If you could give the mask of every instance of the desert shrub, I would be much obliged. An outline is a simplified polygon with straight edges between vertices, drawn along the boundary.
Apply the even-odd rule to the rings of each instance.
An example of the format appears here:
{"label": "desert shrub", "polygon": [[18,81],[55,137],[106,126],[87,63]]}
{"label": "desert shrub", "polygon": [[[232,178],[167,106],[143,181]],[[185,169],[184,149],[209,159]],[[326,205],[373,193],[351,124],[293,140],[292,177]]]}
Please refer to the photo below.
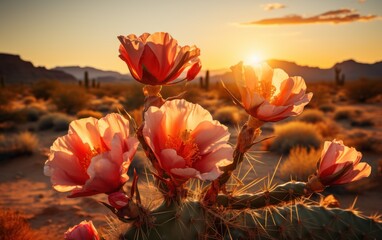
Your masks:
{"label": "desert shrub", "polygon": [[325,122],[321,122],[314,124],[314,126],[321,135],[322,136],[325,138],[335,138],[340,131],[340,127],[333,121],[328,119],[327,118]]}
{"label": "desert shrub", "polygon": [[38,129],[41,130],[53,129],[56,131],[60,131],[67,130],[70,123],[70,122],[74,120],[74,118],[65,114],[61,113],[49,113],[40,118],[39,122],[38,123]]}
{"label": "desert shrub", "polygon": [[363,127],[370,127],[374,125],[374,121],[373,123],[372,119],[362,118],[356,118],[352,119],[350,123],[352,125],[350,126]]}
{"label": "desert shrub", "polygon": [[4,89],[0,88],[0,107],[2,107],[6,106],[13,100],[14,96],[14,95],[10,90],[6,89]]}
{"label": "desert shrub", "polygon": [[324,104],[319,106],[319,110],[321,110],[323,112],[334,112],[335,110],[335,106],[332,104]]}
{"label": "desert shrub", "polygon": [[89,101],[90,97],[83,88],[81,88],[77,86],[66,86],[63,88],[57,89],[53,92],[52,99],[53,103],[57,106],[59,110],[65,111],[65,112],[73,114],[82,109],[84,109],[87,105]]}
{"label": "desert shrub", "polygon": [[33,94],[36,98],[44,99],[46,100],[52,97],[53,92],[57,89],[62,88],[61,85],[62,85],[59,81],[47,80],[42,80],[38,81],[32,85],[31,90]]}
{"label": "desert shrub", "polygon": [[382,153],[382,137],[379,135],[373,136],[370,132],[362,130],[352,130],[354,131],[349,131],[345,134],[341,134],[338,138],[343,140],[346,145],[356,148],[358,151],[365,152],[369,151],[371,152]]}
{"label": "desert shrub", "polygon": [[319,106],[326,104],[330,104],[333,98],[333,94],[336,94],[331,92],[333,88],[333,84],[327,83],[308,83],[307,86],[307,92],[313,92],[314,94],[310,102],[307,106],[309,108],[316,108]]}
{"label": "desert shrub", "polygon": [[315,109],[307,109],[299,116],[298,116],[297,120],[308,123],[312,123],[313,124],[321,122],[325,122],[325,117],[323,113],[323,112],[320,111]]}
{"label": "desert shrub", "polygon": [[35,106],[31,106],[31,105],[19,111],[25,112],[24,113],[26,116],[27,121],[29,121],[33,122],[38,120],[42,115],[46,114],[46,111],[41,108]]}
{"label": "desert shrub", "polygon": [[225,106],[216,110],[214,114],[214,119],[218,120],[220,123],[228,125],[232,125],[236,124],[241,121],[241,116],[237,108],[238,107],[230,106]]}
{"label": "desert shrub", "polygon": [[348,109],[340,109],[342,110],[337,110],[334,115],[334,119],[337,120],[346,120],[351,118],[354,114],[352,110]]}
{"label": "desert shrub", "polygon": [[6,107],[8,108],[0,108],[0,122],[4,122],[11,121],[17,123],[23,123],[27,121],[27,116],[25,112],[20,109],[16,109],[10,108]]}
{"label": "desert shrub", "polygon": [[38,145],[38,138],[33,134],[29,132],[22,132],[15,135],[9,137],[9,136],[0,135],[0,153],[1,159],[11,158],[16,157],[22,155],[28,155],[33,153],[37,149]]}
{"label": "desert shrub", "polygon": [[315,172],[317,161],[319,160],[321,152],[320,150],[311,149],[310,151],[303,147],[298,146],[291,149],[288,157],[285,161],[281,163],[279,171],[281,178],[285,180],[290,180],[291,178],[295,180],[303,181],[307,181],[309,176]]}
{"label": "desert shrub", "polygon": [[78,119],[82,118],[93,117],[98,119],[103,117],[103,114],[102,113],[98,111],[88,110],[83,110],[79,111],[76,115]]}
{"label": "desert shrub", "polygon": [[33,96],[26,96],[25,98],[24,96],[23,103],[26,105],[28,105],[32,103],[36,102],[36,98]]}
{"label": "desert shrub", "polygon": [[133,110],[143,106],[145,96],[144,98],[144,95],[142,89],[143,86],[142,85],[134,84],[130,84],[126,94],[125,95],[126,99],[124,105],[127,111]]}
{"label": "desert shrub", "polygon": [[66,115],[61,116],[63,117],[56,118],[54,119],[53,124],[53,130],[56,131],[64,131],[68,130],[68,128],[70,124],[74,119],[73,117]]}
{"label": "desert shrub", "polygon": [[359,102],[364,102],[369,99],[376,97],[378,95],[382,94],[382,81],[379,80],[361,79],[357,81],[355,81],[345,85],[347,92],[348,97],[353,100]]}
{"label": "desert shrub", "polygon": [[276,136],[271,143],[270,150],[280,153],[289,153],[290,149],[298,146],[306,148],[310,150],[312,148],[318,149],[320,147],[322,140],[322,136],[318,132],[314,125],[302,122],[296,122],[290,122],[280,125],[275,126],[275,131],[274,135]]}
{"label": "desert shrub", "polygon": [[0,239],[3,240],[39,240],[43,238],[36,233],[29,225],[26,219],[17,212],[13,210],[7,209],[0,209]]}

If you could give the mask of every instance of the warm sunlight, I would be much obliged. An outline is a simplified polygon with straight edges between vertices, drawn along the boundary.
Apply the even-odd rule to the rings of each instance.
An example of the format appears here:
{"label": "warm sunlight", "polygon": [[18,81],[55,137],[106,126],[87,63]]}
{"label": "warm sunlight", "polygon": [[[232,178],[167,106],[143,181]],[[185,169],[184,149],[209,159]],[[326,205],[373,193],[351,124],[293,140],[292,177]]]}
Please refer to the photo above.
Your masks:
{"label": "warm sunlight", "polygon": [[266,60],[259,54],[253,54],[251,55],[245,59],[244,63],[246,64],[244,65],[256,65]]}

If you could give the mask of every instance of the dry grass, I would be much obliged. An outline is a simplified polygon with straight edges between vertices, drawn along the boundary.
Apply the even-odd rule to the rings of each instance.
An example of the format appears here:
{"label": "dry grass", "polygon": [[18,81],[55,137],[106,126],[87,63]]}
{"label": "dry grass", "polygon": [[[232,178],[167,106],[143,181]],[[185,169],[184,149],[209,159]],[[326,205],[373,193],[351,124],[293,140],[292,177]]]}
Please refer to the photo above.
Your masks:
{"label": "dry grass", "polygon": [[327,118],[325,122],[321,122],[314,124],[314,125],[317,130],[321,135],[323,137],[326,139],[331,139],[335,138],[340,131],[342,129],[332,120],[328,119]]}
{"label": "dry grass", "polygon": [[57,107],[60,111],[64,111],[68,113],[73,113],[73,114],[86,107],[89,102],[90,98],[89,96],[84,89],[77,86],[69,85],[55,90],[52,95],[52,101]]}
{"label": "dry grass", "polygon": [[310,151],[303,147],[298,146],[291,149],[289,156],[280,166],[279,170],[279,174],[281,178],[287,181],[291,179],[302,181],[307,181],[309,176],[315,172],[316,168],[317,161],[319,160],[321,152],[320,150],[311,149]]}
{"label": "dry grass", "polygon": [[311,124],[295,121],[297,122],[290,122],[280,125],[275,126],[275,131],[274,135],[276,136],[273,140],[270,146],[270,150],[280,153],[288,153],[293,148],[299,146],[309,149],[313,148],[318,149],[321,145],[322,141],[322,137],[318,132],[315,126]]}
{"label": "dry grass", "polygon": [[88,110],[83,110],[79,111],[76,115],[78,119],[82,118],[93,117],[99,119],[103,117],[103,114],[102,113],[98,111]]}
{"label": "dry grass", "polygon": [[234,125],[238,123],[242,120],[243,116],[240,113],[237,107],[233,106],[223,106],[225,107],[218,108],[213,115],[214,119],[218,120],[221,123],[227,125]]}
{"label": "dry grass", "polygon": [[22,132],[12,136],[8,136],[0,135],[0,153],[1,159],[4,159],[11,158],[23,155],[28,155],[32,154],[37,150],[38,144],[39,142],[37,136],[29,132]]}
{"label": "dry grass", "polygon": [[366,102],[366,101],[375,97],[382,94],[382,82],[379,80],[360,79],[359,81],[350,82],[350,83],[345,86],[347,91],[347,96],[351,99],[357,102]]}
{"label": "dry grass", "polygon": [[297,120],[300,121],[308,123],[312,123],[313,124],[321,122],[325,122],[325,117],[323,112],[319,110],[315,109],[306,109],[301,115],[297,117]]}
{"label": "dry grass", "polygon": [[5,209],[0,209],[0,239],[3,240],[39,240],[43,238],[37,234],[34,230],[32,230],[28,223],[20,214],[13,210]]}

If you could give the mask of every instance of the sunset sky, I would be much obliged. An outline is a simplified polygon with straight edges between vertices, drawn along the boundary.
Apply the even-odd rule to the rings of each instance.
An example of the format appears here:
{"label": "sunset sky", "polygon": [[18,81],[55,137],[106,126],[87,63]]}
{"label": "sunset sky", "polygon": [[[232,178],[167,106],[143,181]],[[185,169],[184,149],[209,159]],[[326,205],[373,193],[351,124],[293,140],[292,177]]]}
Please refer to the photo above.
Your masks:
{"label": "sunset sky", "polygon": [[131,33],[139,35],[145,32],[167,31],[182,45],[197,45],[201,50],[201,57],[204,69],[212,69],[227,68],[241,60],[248,61],[252,59],[267,59],[271,58],[294,61],[300,64],[328,68],[337,62],[352,58],[361,62],[371,63],[382,60],[382,0],[279,0],[272,1],[258,0],[195,0],[191,1],[171,0],[66,0],[62,1],[48,0],[0,0],[0,52],[18,54],[25,60],[32,61],[35,65],[49,67],[73,65],[90,66],[106,70],[114,70],[127,73],[127,67],[118,57],[118,35],[127,35]]}

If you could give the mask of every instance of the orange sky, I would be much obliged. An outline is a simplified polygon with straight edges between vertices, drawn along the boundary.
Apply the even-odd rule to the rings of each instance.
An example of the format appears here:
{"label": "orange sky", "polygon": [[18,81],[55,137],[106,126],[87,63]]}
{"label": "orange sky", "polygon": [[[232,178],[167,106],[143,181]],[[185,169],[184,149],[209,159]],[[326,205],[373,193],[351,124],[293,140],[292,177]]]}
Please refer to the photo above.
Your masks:
{"label": "orange sky", "polygon": [[242,60],[247,60],[256,56],[261,59],[274,58],[293,61],[303,65],[330,67],[336,62],[351,58],[361,62],[371,63],[382,60],[382,20],[382,1],[378,0],[359,1],[355,0],[296,0],[262,1],[247,0],[235,1],[229,0],[189,1],[167,0],[160,1],[152,0],[133,1],[129,0],[83,0],[79,1],[71,0],[60,1],[44,0],[25,1],[24,0],[0,1],[0,52],[18,54],[24,59],[31,61],[36,65],[50,67],[71,65],[90,66],[107,70],[114,70],[127,73],[127,67],[118,57],[118,35],[126,35],[132,33],[139,35],[144,32],[167,31],[183,45],[196,44],[201,50],[201,57],[204,69],[213,69],[226,68]]}

